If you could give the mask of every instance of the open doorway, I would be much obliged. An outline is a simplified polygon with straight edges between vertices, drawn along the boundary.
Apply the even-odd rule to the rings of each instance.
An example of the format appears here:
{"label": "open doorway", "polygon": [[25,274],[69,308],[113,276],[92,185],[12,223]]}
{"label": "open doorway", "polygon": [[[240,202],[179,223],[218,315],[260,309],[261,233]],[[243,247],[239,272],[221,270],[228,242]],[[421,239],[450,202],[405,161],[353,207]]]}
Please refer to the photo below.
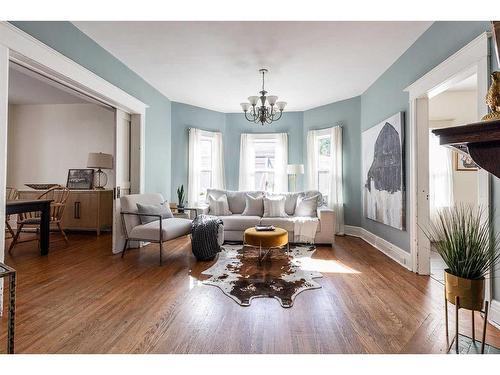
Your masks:
{"label": "open doorway", "polygon": [[[99,235],[103,232],[111,232],[113,225],[113,190],[115,186],[115,173],[112,161],[115,154],[115,109],[10,61],[9,70],[7,147],[7,174],[6,183],[9,200],[53,199],[50,220],[51,235],[49,244],[60,240],[71,244],[71,232],[93,232]],[[22,243],[36,238],[40,212],[9,216],[8,228],[11,232],[6,245],[12,255],[25,251],[39,251],[36,242],[24,245]],[[96,190],[95,168],[101,166],[96,158],[107,160],[107,165],[101,164],[108,178],[99,181],[101,188]]]}
{"label": "open doorway", "polygon": [[[429,213],[430,219],[435,217],[439,209],[461,205],[467,205],[476,208],[480,205],[479,196],[479,170],[473,161],[468,157],[446,147],[440,146],[438,137],[430,131],[437,128],[458,126],[477,121],[478,112],[477,89],[477,74],[473,74],[468,77],[453,84],[444,91],[429,99],[428,107],[429,122]],[[430,273],[433,278],[444,284],[444,272],[445,266],[444,262],[431,244],[430,259]]]}

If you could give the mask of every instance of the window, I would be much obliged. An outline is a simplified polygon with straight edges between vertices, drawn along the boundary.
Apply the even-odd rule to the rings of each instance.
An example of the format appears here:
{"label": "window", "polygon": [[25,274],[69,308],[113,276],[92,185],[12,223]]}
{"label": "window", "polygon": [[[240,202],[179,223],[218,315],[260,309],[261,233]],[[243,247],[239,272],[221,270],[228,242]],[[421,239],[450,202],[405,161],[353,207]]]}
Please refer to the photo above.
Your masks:
{"label": "window", "polygon": [[271,191],[270,192],[274,191],[275,158],[276,154],[276,139],[263,139],[254,139],[255,161],[255,190]]}
{"label": "window", "polygon": [[256,134],[249,134],[241,133],[240,154],[239,185],[239,190],[243,191],[254,190],[258,190],[272,192],[284,192],[288,190],[288,177],[286,171],[288,160],[288,137],[286,133]]}
{"label": "window", "polygon": [[205,202],[207,191],[208,188],[225,189],[224,174],[224,169],[222,135],[220,132],[212,132],[191,128],[189,131],[189,159],[188,182],[188,203],[194,205]]}
{"label": "window", "polygon": [[207,189],[212,187],[213,165],[214,145],[214,141],[212,137],[202,135],[200,138],[200,172],[199,185],[198,189],[201,199],[204,199],[206,196]]}
{"label": "window", "polygon": [[317,164],[317,183],[318,189],[321,193],[325,202],[328,203],[328,195],[330,190],[331,176],[331,136],[328,134],[324,134],[317,137],[317,158],[316,156]]}

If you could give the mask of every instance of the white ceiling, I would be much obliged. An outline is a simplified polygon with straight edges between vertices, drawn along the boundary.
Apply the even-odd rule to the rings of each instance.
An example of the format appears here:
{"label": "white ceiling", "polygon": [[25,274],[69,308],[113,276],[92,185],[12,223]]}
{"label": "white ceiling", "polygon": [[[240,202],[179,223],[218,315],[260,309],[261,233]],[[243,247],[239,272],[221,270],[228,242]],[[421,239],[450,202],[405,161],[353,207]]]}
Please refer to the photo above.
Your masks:
{"label": "white ceiling", "polygon": [[260,88],[259,68],[266,66],[270,71],[266,79],[266,90],[288,103],[287,110],[304,110],[362,94],[433,22],[128,22],[87,21],[73,23],[79,28],[171,100],[190,104],[224,112],[240,112],[239,104],[251,95],[257,95]]}
{"label": "white ceiling", "polygon": [[40,104],[63,104],[92,103],[84,98],[73,93],[73,91],[57,83],[37,74],[15,64],[11,63],[9,70],[9,85],[8,100],[9,104],[23,105]]}

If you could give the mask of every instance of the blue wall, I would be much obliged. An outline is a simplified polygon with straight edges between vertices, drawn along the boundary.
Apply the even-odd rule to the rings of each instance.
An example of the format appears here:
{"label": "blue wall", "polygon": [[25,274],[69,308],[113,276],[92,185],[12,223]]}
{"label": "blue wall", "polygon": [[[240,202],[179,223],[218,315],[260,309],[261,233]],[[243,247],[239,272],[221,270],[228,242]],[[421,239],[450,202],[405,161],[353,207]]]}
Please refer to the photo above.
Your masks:
{"label": "blue wall", "polygon": [[218,112],[177,102],[172,102],[172,140],[171,144],[172,156],[172,177],[171,196],[174,201],[176,198],[176,190],[179,185],[184,184],[185,189],[187,189],[188,175],[188,156],[189,152],[188,148],[189,128],[198,128],[202,130],[222,132],[224,147],[229,147],[224,133],[225,127],[225,113]]}
{"label": "blue wall", "polygon": [[11,23],[69,58],[140,100],[149,106],[146,112],[146,126],[145,133],[146,140],[145,159],[145,185],[146,191],[162,192],[168,199],[171,189],[171,156],[170,151],[171,129],[171,104],[169,100],[121,62],[83,33],[70,22],[51,22],[45,21],[37,22],[27,21]]}
{"label": "blue wall", "polygon": [[[232,113],[226,114],[225,151],[226,187],[232,190],[237,190],[239,181],[240,134],[245,133],[288,133],[288,159],[289,164],[298,164],[302,163],[303,147],[302,130],[303,116],[303,112],[285,112],[280,120],[270,125],[263,126],[248,122],[242,113]],[[297,190],[302,189],[302,177],[297,178]]]}
{"label": "blue wall", "polygon": [[[435,22],[413,45],[361,95],[361,132],[367,129],[400,111],[405,111],[408,115],[408,108],[409,98],[404,89],[483,32],[490,30],[489,22]],[[371,232],[385,239],[406,251],[409,251],[409,235],[407,231],[401,231],[368,219],[361,217],[362,226]],[[409,161],[407,157],[406,162],[406,169],[409,170]],[[408,143],[406,143],[406,155],[408,155]],[[408,223],[409,217],[407,209],[406,222]],[[408,121],[406,121],[406,131],[408,131]],[[408,175],[406,181],[408,187]]]}
{"label": "blue wall", "polygon": [[303,157],[304,163],[307,159],[307,151],[306,147],[307,131],[325,128],[340,124],[343,126],[343,170],[345,217],[345,225],[361,226],[361,184],[360,180],[361,176],[360,127],[361,99],[360,96],[315,108],[304,112],[303,133]]}

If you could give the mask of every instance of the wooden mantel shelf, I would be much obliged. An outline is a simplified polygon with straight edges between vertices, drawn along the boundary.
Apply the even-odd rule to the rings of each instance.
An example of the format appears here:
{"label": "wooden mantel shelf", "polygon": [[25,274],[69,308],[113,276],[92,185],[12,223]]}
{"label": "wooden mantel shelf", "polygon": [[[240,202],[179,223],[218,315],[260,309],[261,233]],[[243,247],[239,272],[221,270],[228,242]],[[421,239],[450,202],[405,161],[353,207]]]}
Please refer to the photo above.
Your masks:
{"label": "wooden mantel shelf", "polygon": [[432,131],[435,135],[439,136],[440,144],[454,148],[461,152],[468,153],[477,165],[500,178],[500,120],[493,120],[493,121],[473,123],[461,126],[436,129]]}

